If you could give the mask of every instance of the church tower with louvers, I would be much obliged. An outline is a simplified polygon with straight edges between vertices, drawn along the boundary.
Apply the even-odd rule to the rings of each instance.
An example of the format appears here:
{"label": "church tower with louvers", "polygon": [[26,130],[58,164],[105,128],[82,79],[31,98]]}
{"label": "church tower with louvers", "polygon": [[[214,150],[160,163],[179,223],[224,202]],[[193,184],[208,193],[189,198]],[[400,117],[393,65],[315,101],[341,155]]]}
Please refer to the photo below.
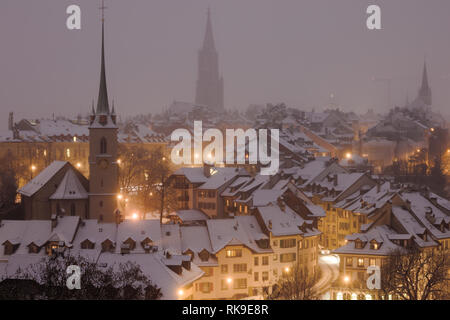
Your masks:
{"label": "church tower with louvers", "polygon": [[89,166],[90,170],[89,187],[89,214],[91,219],[97,219],[103,222],[113,222],[117,213],[118,204],[117,197],[119,191],[118,180],[118,149],[116,116],[114,107],[110,110],[109,105],[106,78],[105,62],[104,29],[104,19],[102,19],[101,69],[99,92],[96,110],[93,106],[90,119],[89,134],[90,149],[89,150]]}
{"label": "church tower with louvers", "polygon": [[203,43],[203,45],[198,54],[198,76],[196,86],[196,98],[195,100],[196,104],[206,106],[213,110],[220,111],[224,109],[224,84],[223,79],[219,73],[219,68],[218,55],[214,41],[212,27],[210,10],[208,9],[206,29],[205,37]]}

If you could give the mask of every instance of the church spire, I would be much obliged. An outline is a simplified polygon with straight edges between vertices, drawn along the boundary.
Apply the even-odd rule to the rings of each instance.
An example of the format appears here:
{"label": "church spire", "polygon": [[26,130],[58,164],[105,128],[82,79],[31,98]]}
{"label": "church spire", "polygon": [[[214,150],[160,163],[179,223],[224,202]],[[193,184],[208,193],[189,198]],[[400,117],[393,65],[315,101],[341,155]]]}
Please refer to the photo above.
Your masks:
{"label": "church spire", "polygon": [[106,80],[105,59],[104,40],[104,11],[106,8],[104,5],[104,1],[102,1],[102,7],[100,8],[102,11],[102,38],[101,61],[101,73],[100,80],[99,93],[96,114],[110,114],[109,107],[108,96]]}
{"label": "church spire", "polygon": [[426,105],[430,106],[432,103],[432,94],[431,89],[429,85],[428,79],[427,64],[425,59],[424,63],[422,77],[422,81],[421,86],[419,90],[419,97]]}
{"label": "church spire", "polygon": [[207,20],[205,36],[203,44],[203,50],[210,50],[215,51],[215,45],[213,35],[211,17],[211,12],[209,7],[208,6],[207,15]]}
{"label": "church spire", "polygon": [[429,89],[428,78],[427,72],[427,68],[426,61],[424,61],[423,71],[422,78],[422,83],[421,88],[424,89]]}

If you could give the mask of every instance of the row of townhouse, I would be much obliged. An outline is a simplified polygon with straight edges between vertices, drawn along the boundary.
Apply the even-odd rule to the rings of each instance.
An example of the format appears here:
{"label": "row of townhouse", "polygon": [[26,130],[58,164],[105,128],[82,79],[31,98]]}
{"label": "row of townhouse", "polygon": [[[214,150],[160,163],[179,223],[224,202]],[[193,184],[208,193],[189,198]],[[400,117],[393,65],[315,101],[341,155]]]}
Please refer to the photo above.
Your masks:
{"label": "row of townhouse", "polygon": [[367,223],[367,216],[355,211],[345,210],[339,205],[351,201],[355,201],[376,186],[377,182],[367,173],[360,173],[356,172],[348,173],[341,167],[335,164],[326,168],[321,174],[300,186],[298,186],[308,194],[314,203],[321,206],[326,212],[326,216],[320,220],[319,229],[322,233],[321,242],[322,246],[329,249],[334,249],[344,244],[346,235],[357,232],[363,224]]}
{"label": "row of townhouse", "polygon": [[[125,221],[119,224],[111,223],[100,223],[96,220],[85,220],[75,216],[54,217],[50,220],[4,220],[0,222],[0,244],[3,248],[0,252],[0,287],[3,280],[17,280],[17,270],[33,270],[28,268],[42,261],[44,257],[66,252],[76,257],[81,256],[97,264],[99,268],[118,267],[120,263],[132,262],[140,266],[141,270],[157,287],[161,288],[162,299],[178,299],[181,288],[186,288],[203,275],[203,271],[191,261],[191,257],[181,254],[181,248],[180,229],[179,225],[160,225],[159,220]],[[193,295],[188,289],[184,289],[186,294]]]}
{"label": "row of townhouse", "polygon": [[389,188],[386,183],[380,189],[384,188],[386,195],[374,200],[374,207],[380,210],[373,210],[371,221],[362,227],[360,231],[346,237],[346,244],[333,251],[340,256],[340,277],[336,286],[332,288],[331,295],[332,299],[391,299],[396,297],[385,297],[381,291],[368,289],[366,283],[368,277],[367,268],[371,266],[382,267],[384,262],[394,251],[415,247],[421,250],[436,250],[450,253],[450,201],[427,191],[421,191],[408,188],[401,189]]}
{"label": "row of townhouse", "polygon": [[[176,171],[172,177],[173,186],[178,190],[180,199],[183,194],[190,200],[184,201],[179,200],[179,210],[176,217],[171,217],[183,226],[189,225],[201,230],[202,226],[208,229],[212,246],[211,251],[202,247],[198,249],[205,255],[213,256],[215,265],[199,265],[206,272],[194,287],[200,298],[210,297],[215,298],[234,298],[246,295],[258,295],[270,293],[272,287],[283,273],[289,272],[296,262],[312,275],[317,271],[318,249],[320,232],[317,228],[319,218],[325,216],[325,210],[315,205],[294,185],[291,173],[283,171],[274,176],[250,175],[243,169],[203,167],[205,168],[183,168]],[[258,250],[238,237],[232,237],[242,223],[233,223],[242,219],[251,219],[254,227],[260,229],[266,240],[258,244]],[[230,224],[234,226],[233,230],[229,228],[228,235],[219,235],[217,224]],[[236,275],[230,272],[231,268],[235,270],[246,270],[248,279],[240,278],[235,282]],[[218,240],[222,245],[215,249],[213,244]],[[221,242],[216,237],[228,240]],[[234,262],[232,267],[229,261]],[[236,257],[234,251],[238,252]]]}

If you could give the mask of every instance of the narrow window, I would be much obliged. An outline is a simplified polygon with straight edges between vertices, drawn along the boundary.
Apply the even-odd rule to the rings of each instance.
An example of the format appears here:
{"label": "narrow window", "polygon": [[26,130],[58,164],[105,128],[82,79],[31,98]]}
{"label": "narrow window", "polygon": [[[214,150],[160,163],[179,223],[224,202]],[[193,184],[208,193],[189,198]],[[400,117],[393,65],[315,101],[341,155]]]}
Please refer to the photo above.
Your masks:
{"label": "narrow window", "polygon": [[107,142],[105,137],[102,137],[100,143],[100,153],[102,154],[106,154],[107,152]]}

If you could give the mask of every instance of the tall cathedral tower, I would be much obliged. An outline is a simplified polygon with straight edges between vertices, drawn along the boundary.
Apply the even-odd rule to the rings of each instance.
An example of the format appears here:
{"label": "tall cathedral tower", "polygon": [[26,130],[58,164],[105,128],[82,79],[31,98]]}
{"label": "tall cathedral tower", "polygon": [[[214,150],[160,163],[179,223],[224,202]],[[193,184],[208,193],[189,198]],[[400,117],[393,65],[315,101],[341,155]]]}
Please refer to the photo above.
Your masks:
{"label": "tall cathedral tower", "polygon": [[420,89],[419,88],[418,98],[422,100],[425,105],[430,106],[432,105],[432,94],[431,89],[429,86],[428,80],[427,67],[426,62],[424,62],[422,77],[422,81]]}
{"label": "tall cathedral tower", "polygon": [[104,20],[102,17],[102,38],[101,61],[101,68],[99,92],[96,111],[92,106],[92,113],[90,118],[89,135],[89,165],[90,169],[89,188],[89,214],[91,219],[97,219],[104,222],[111,222],[115,221],[116,211],[118,207],[117,202],[117,195],[119,190],[118,183],[118,174],[117,151],[118,147],[117,134],[118,128],[116,124],[116,116],[113,105],[112,111],[110,111],[108,97],[106,79],[104,42]]}
{"label": "tall cathedral tower", "polygon": [[219,111],[224,109],[224,84],[223,79],[219,73],[218,53],[217,53],[214,42],[210,11],[208,8],[206,31],[203,45],[198,54],[198,77],[196,85],[196,97],[195,102],[200,105],[204,105],[212,109]]}

